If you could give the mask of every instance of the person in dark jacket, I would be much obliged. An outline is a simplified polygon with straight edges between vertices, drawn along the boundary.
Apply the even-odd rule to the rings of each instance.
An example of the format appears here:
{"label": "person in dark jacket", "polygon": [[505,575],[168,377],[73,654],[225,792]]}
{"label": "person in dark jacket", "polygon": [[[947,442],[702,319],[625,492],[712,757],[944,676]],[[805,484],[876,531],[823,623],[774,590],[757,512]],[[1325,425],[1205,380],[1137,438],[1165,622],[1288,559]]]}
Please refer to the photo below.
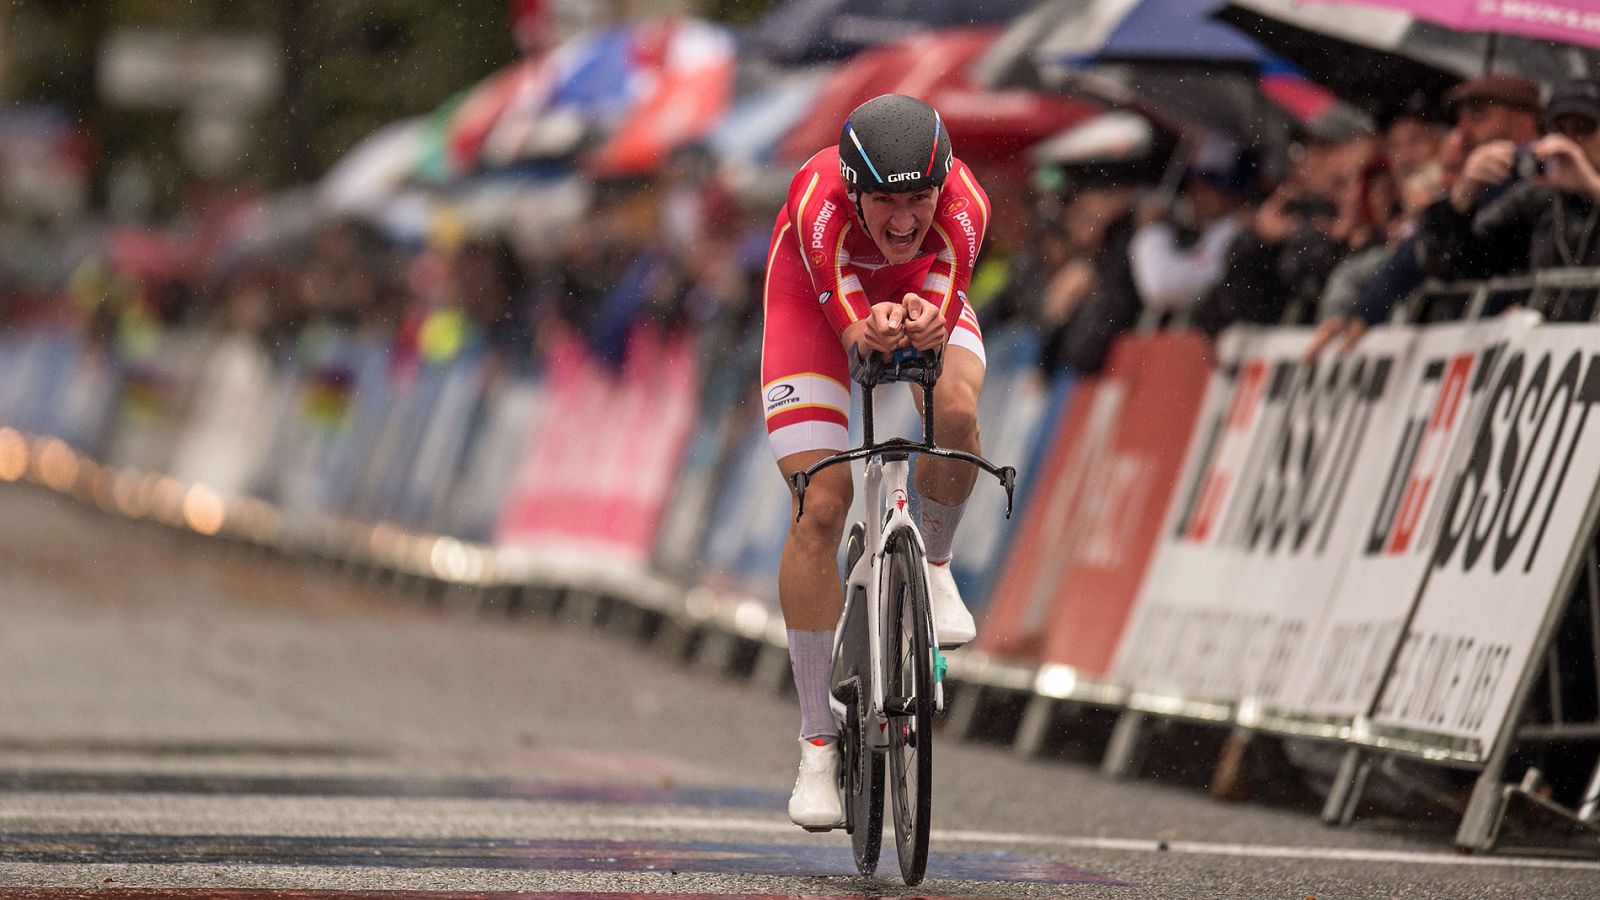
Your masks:
{"label": "person in dark jacket", "polygon": [[[1600,81],[1569,81],[1557,86],[1545,108],[1542,121],[1549,134],[1525,146],[1484,145],[1482,165],[1475,168],[1471,156],[1447,201],[1430,207],[1423,220],[1424,261],[1431,275],[1444,278],[1483,277],[1512,274],[1532,269],[1600,265],[1600,170]],[[1494,186],[1496,174],[1519,176],[1517,181],[1492,202],[1480,206],[1480,197]]]}

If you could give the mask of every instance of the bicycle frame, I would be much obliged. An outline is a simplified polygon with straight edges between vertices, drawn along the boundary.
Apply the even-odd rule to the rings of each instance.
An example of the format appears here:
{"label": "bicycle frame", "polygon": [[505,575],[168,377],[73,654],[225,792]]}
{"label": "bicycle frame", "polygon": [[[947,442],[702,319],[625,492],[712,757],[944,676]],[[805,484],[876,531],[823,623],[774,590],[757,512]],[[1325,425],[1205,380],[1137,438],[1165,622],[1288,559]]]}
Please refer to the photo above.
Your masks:
{"label": "bicycle frame", "polygon": [[[886,673],[883,631],[886,620],[884,579],[887,575],[886,560],[891,547],[886,536],[900,533],[903,539],[914,540],[920,550],[924,549],[921,535],[909,510],[909,460],[905,454],[892,454],[868,457],[865,470],[865,495],[868,499],[864,539],[864,551],[847,577],[841,623],[850,612],[850,604],[860,598],[866,604],[872,679],[871,713],[878,727],[872,738],[873,747],[886,747],[888,718],[884,711]],[[935,685],[935,708],[942,712],[944,704],[942,682]],[[837,656],[843,629],[835,627],[834,652]],[[931,617],[929,623],[932,648],[939,646]]]}
{"label": "bicycle frame", "polygon": [[[810,477],[827,466],[864,458],[866,510],[863,553],[846,577],[844,604],[834,638],[833,655],[837,659],[844,630],[842,626],[858,598],[865,602],[868,622],[869,666],[872,674],[871,713],[878,726],[871,745],[886,747],[888,718],[884,710],[886,674],[883,642],[886,564],[890,546],[889,536],[900,534],[916,543],[924,567],[923,584],[928,582],[925,544],[909,509],[909,460],[913,452],[967,461],[996,476],[1007,493],[1006,516],[1010,516],[1016,472],[1010,467],[997,467],[977,455],[935,447],[933,386],[939,372],[938,358],[897,358],[892,373],[854,354],[853,376],[862,387],[863,445],[855,450],[828,457],[791,479],[798,499],[796,518],[803,515],[805,489]],[[879,383],[908,380],[922,387],[924,434],[920,443],[896,437],[879,443],[874,440],[874,392]],[[934,688],[935,710],[944,710],[943,681],[936,681]],[[931,614],[927,622],[932,653],[940,646]],[[843,719],[844,710],[829,696],[836,715]],[[909,377],[902,373],[901,365],[906,363]]]}

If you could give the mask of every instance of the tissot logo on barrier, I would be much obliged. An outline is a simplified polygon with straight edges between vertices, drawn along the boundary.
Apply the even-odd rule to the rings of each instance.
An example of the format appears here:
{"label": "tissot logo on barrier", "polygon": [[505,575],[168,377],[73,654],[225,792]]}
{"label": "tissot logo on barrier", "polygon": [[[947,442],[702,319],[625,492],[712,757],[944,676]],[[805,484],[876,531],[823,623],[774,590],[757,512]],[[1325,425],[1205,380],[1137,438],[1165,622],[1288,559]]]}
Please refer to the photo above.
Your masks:
{"label": "tissot logo on barrier", "polygon": [[1205,425],[1210,431],[1202,475],[1191,503],[1179,521],[1179,536],[1202,543],[1212,534],[1226,500],[1234,486],[1248,453],[1255,420],[1261,406],[1268,370],[1266,363],[1258,359],[1247,362],[1239,372],[1231,401],[1226,411],[1219,419]]}
{"label": "tissot logo on barrier", "polygon": [[1379,357],[1360,356],[1313,364],[1291,381],[1275,378],[1267,399],[1282,402],[1287,408],[1265,439],[1263,464],[1251,466],[1240,486],[1239,514],[1222,540],[1250,552],[1302,552],[1315,531],[1314,553],[1325,550],[1333,520],[1349,484],[1356,456],[1378,401],[1385,397],[1395,359],[1387,355]]}
{"label": "tissot logo on barrier", "polygon": [[[1385,492],[1368,537],[1365,553],[1403,554],[1412,547],[1424,514],[1439,487],[1458,424],[1484,398],[1489,374],[1505,345],[1495,344],[1479,351],[1426,360],[1421,388],[1415,395],[1386,482]],[[1477,374],[1469,388],[1469,377],[1475,369]]]}
{"label": "tissot logo on barrier", "polygon": [[1472,452],[1446,510],[1442,535],[1433,556],[1436,567],[1456,566],[1470,573],[1490,549],[1487,561],[1497,573],[1523,548],[1520,567],[1526,573],[1535,567],[1555,507],[1594,404],[1600,400],[1600,356],[1571,352],[1557,358],[1546,352],[1533,359],[1518,351],[1509,358],[1490,395],[1488,413],[1472,446]]}

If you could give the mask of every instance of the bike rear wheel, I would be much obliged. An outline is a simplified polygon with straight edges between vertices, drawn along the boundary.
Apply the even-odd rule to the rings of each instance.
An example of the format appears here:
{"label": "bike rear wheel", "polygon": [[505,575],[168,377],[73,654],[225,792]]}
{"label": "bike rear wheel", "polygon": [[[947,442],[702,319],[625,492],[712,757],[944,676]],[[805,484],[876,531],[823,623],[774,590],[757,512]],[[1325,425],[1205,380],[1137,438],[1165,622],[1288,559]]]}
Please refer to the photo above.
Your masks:
{"label": "bike rear wheel", "polygon": [[896,538],[889,557],[885,630],[885,710],[889,717],[889,791],[894,811],[896,844],[902,875],[907,885],[917,885],[925,874],[931,823],[933,679],[933,653],[929,623],[930,609],[923,556],[917,544],[907,534]]}

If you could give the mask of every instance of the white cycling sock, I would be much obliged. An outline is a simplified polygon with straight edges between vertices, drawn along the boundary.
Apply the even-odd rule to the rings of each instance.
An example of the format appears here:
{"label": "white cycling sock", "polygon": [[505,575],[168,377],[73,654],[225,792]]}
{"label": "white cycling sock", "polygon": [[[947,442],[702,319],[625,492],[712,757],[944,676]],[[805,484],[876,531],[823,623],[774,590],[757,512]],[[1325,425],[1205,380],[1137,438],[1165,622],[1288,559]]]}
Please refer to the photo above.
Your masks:
{"label": "white cycling sock", "polygon": [[831,659],[834,634],[831,630],[821,631],[788,629],[787,634],[792,670],[801,709],[801,739],[837,738],[838,732],[828,701],[832,663]]}
{"label": "white cycling sock", "polygon": [[918,526],[924,540],[928,561],[937,564],[948,563],[952,557],[954,536],[966,506],[965,500],[958,504],[947,506],[934,501],[919,492]]}

